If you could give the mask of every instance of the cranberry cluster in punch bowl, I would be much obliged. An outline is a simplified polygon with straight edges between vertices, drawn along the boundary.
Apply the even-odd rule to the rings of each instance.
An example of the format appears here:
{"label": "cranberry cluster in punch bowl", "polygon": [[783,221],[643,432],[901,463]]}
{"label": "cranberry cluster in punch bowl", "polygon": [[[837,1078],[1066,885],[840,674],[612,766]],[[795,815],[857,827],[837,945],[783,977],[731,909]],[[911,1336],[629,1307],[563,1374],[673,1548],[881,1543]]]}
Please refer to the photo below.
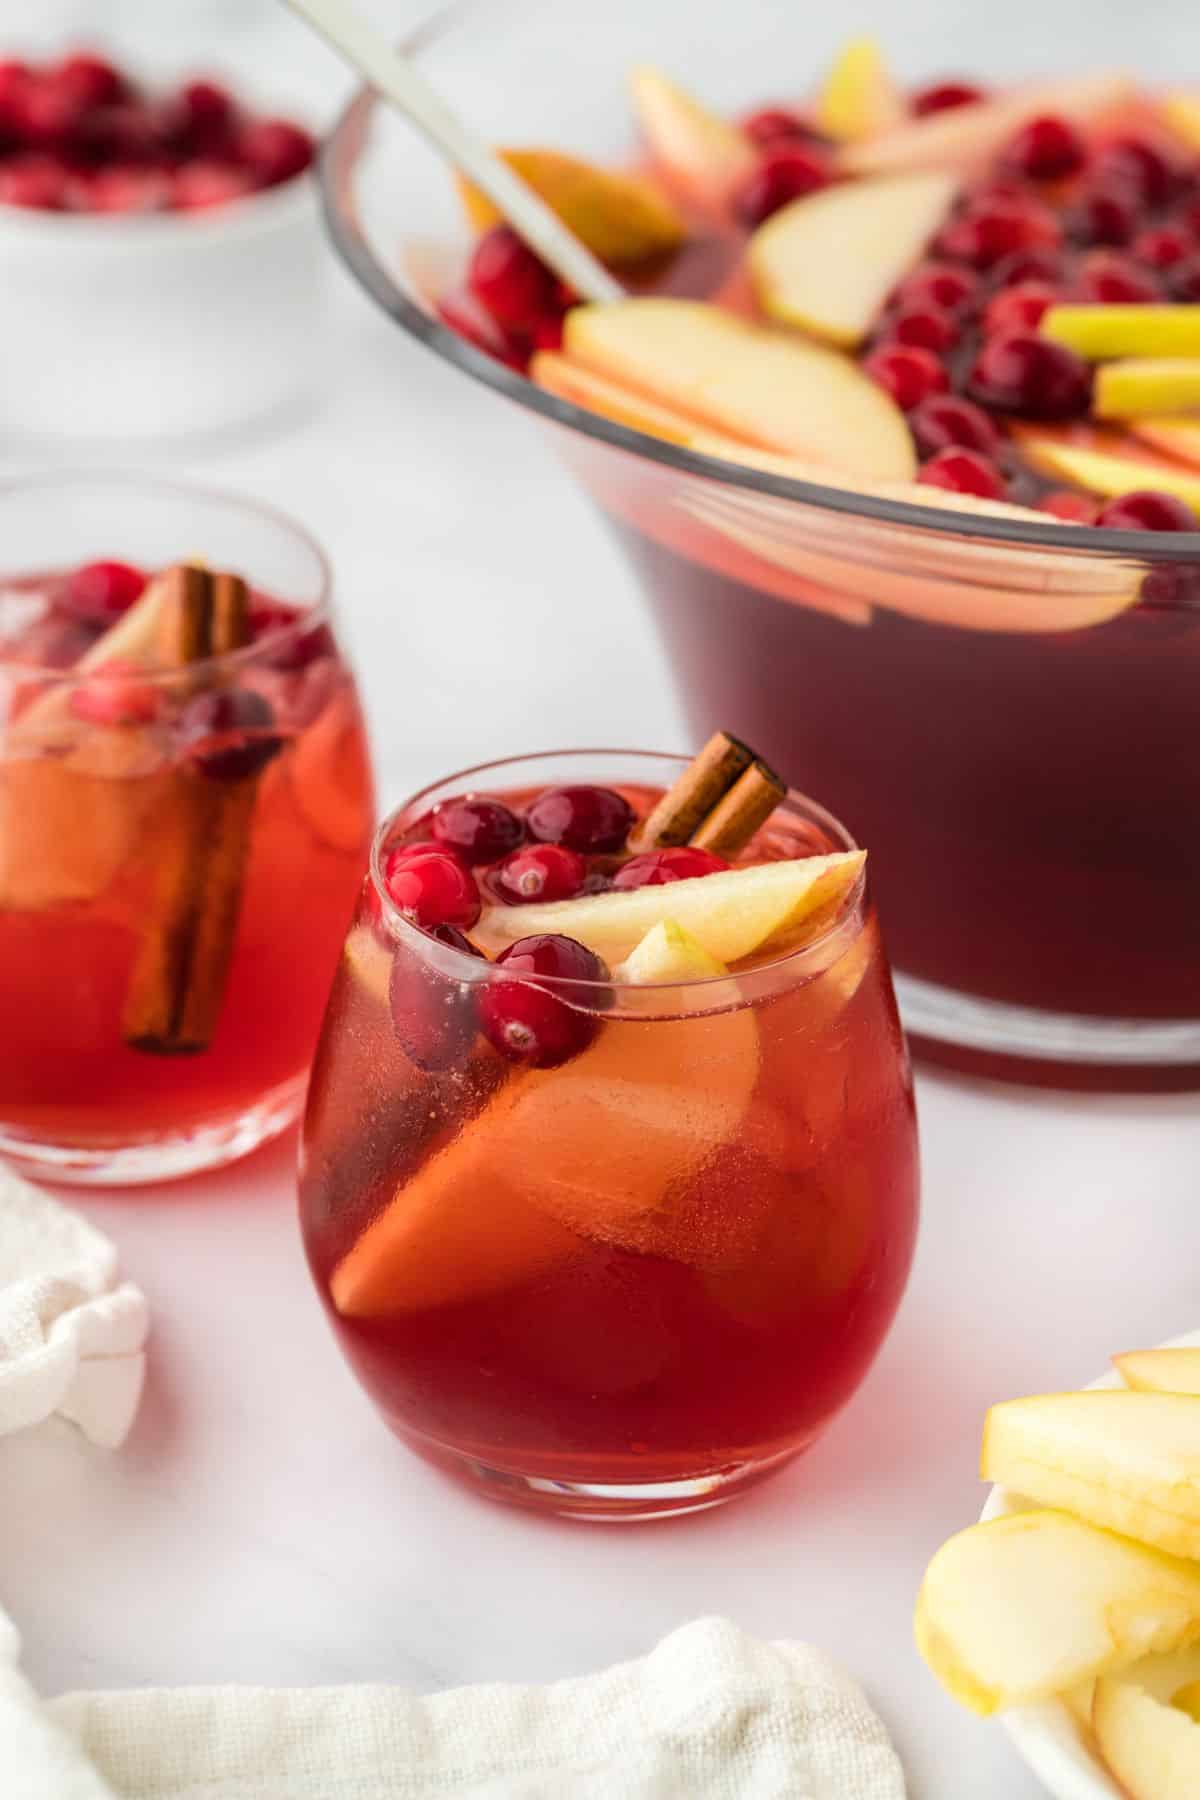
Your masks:
{"label": "cranberry cluster in punch bowl", "polygon": [[[1131,1089],[1200,1086],[1200,846],[1190,826],[1200,774],[1194,711],[1200,667],[1200,94],[1168,32],[1155,37],[1160,74],[1143,75],[1130,21],[1099,21],[1085,67],[1037,67],[1032,45],[1076,43],[1057,0],[977,22],[990,62],[949,79],[898,73],[905,50],[878,6],[863,8],[863,34],[836,46],[817,25],[806,39],[758,0],[701,48],[680,0],[640,10],[621,0],[601,39],[572,8],[447,15],[412,44],[425,69],[624,284],[627,299],[581,304],[465,181],[452,179],[364,95],[346,110],[322,166],[326,219],[355,276],[408,334],[555,427],[554,446],[585,485],[642,582],[694,733],[715,715],[824,797],[870,844],[907,1026],[926,1055],[1015,1079]],[[556,83],[513,115],[502,77],[522,59],[549,79]],[[483,61],[498,71],[493,98],[479,109]]]}

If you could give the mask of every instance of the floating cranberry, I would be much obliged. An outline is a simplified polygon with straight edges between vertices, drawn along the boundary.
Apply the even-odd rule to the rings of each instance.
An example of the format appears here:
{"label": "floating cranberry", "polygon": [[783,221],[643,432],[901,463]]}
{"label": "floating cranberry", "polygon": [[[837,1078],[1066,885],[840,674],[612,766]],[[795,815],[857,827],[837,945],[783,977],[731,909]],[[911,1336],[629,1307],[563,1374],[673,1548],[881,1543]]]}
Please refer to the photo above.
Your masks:
{"label": "floating cranberry", "polygon": [[1043,494],[1038,501],[1038,508],[1063,521],[1089,525],[1095,523],[1101,504],[1090,496],[1067,489],[1056,489]]}
{"label": "floating cranberry", "polygon": [[1089,302],[1132,304],[1151,303],[1162,299],[1162,285],[1156,277],[1129,257],[1113,251],[1093,251],[1083,258],[1077,282],[1078,297]]}
{"label": "floating cranberry", "polygon": [[919,117],[976,102],[985,97],[985,91],[977,85],[962,81],[948,80],[919,89],[912,95],[910,103],[912,112]]}
{"label": "floating cranberry", "polygon": [[959,313],[968,309],[976,299],[979,289],[979,279],[975,274],[954,264],[931,261],[918,267],[899,284],[893,296],[893,303],[900,307],[931,305],[949,313]]}
{"label": "floating cranberry", "polygon": [[110,61],[96,54],[79,52],[68,56],[52,71],[51,80],[74,97],[81,108],[91,109],[119,102],[127,96],[128,85],[123,75]]}
{"label": "floating cranberry", "polygon": [[580,785],[567,785],[544,790],[526,809],[526,824],[531,836],[542,842],[560,843],[583,854],[612,852],[622,849],[634,819],[633,810],[622,796],[611,789]]}
{"label": "floating cranberry", "polygon": [[505,970],[508,976],[494,975],[479,995],[480,1024],[490,1041],[508,1059],[536,1067],[555,1067],[587,1047],[599,1026],[593,1014],[577,1008],[600,1003],[593,987],[560,987],[557,993],[537,984],[537,977],[549,978],[557,983],[603,983],[609,973],[600,959],[580,942],[560,935],[537,935],[519,940],[497,957],[496,968]]}
{"label": "floating cranberry", "polygon": [[998,289],[1034,281],[1055,285],[1061,282],[1065,276],[1064,260],[1060,251],[1046,247],[1017,252],[1001,260],[990,272],[991,284]]}
{"label": "floating cranberry", "polygon": [[990,300],[984,316],[984,329],[988,337],[1000,333],[1033,331],[1058,297],[1054,288],[1045,283],[1027,282],[1002,289]]}
{"label": "floating cranberry", "polygon": [[564,340],[564,315],[559,313],[544,316],[536,322],[530,335],[533,349],[537,351],[547,351],[556,352],[561,350]]}
{"label": "floating cranberry", "polygon": [[1084,415],[1090,407],[1093,374],[1087,363],[1064,346],[1031,334],[1015,334],[986,341],[969,374],[968,389],[978,401],[991,408],[1038,419],[1066,419]]}
{"label": "floating cranberry", "polygon": [[551,272],[508,225],[499,225],[485,233],[473,250],[468,269],[468,286],[495,321],[507,330],[518,331],[532,327],[552,306],[554,278]]}
{"label": "floating cranberry", "polygon": [[323,623],[311,623],[305,610],[254,594],[250,608],[250,630],[255,645],[262,647],[261,663],[268,668],[287,674],[300,672],[325,659],[334,660],[338,651],[331,630]]}
{"label": "floating cranberry", "polygon": [[1072,236],[1085,245],[1120,246],[1130,242],[1139,224],[1139,210],[1136,197],[1125,182],[1088,185],[1071,217]]}
{"label": "floating cranberry", "polygon": [[430,827],[434,841],[443,848],[450,849],[467,865],[493,862],[506,855],[520,844],[524,835],[524,825],[519,816],[501,802],[492,799],[463,796],[442,801],[433,808]]}
{"label": "floating cranberry", "polygon": [[90,671],[88,678],[70,690],[70,709],[79,718],[95,724],[109,726],[147,724],[159,714],[161,698],[159,691],[146,677],[144,670],[131,660],[114,658]]}
{"label": "floating cranberry", "polygon": [[962,215],[944,227],[937,241],[937,247],[942,254],[966,262],[979,269],[989,269],[1015,253],[1032,249],[1056,246],[1062,237],[1058,217],[1032,195],[1022,198],[994,195],[973,205]]}
{"label": "floating cranberry", "polygon": [[137,601],[146,586],[147,576],[142,570],[122,562],[106,560],[84,565],[74,570],[66,581],[59,602],[75,616],[102,624],[108,624],[122,615]]}
{"label": "floating cranberry", "polygon": [[168,149],[164,117],[159,109],[137,102],[126,102],[87,112],[80,121],[74,135],[73,150],[84,160],[101,164],[113,162],[156,165],[161,163]]}
{"label": "floating cranberry", "polygon": [[208,80],[196,80],[183,84],[169,105],[173,136],[187,148],[209,152],[229,145],[237,114],[233,98],[223,86]]}
{"label": "floating cranberry", "polygon": [[1169,272],[1168,281],[1172,297],[1179,302],[1190,303],[1200,302],[1200,254],[1193,254],[1184,261],[1177,264]]}
{"label": "floating cranberry", "polygon": [[767,147],[756,169],[739,184],[732,198],[733,209],[739,220],[749,228],[755,227],[788,203],[826,186],[831,179],[832,171],[828,156],[816,145],[788,142]]}
{"label": "floating cranberry", "polygon": [[906,307],[892,314],[885,327],[886,337],[890,341],[908,346],[937,352],[949,350],[957,343],[961,334],[960,324],[953,314],[931,305]]}
{"label": "floating cranberry", "polygon": [[516,850],[494,871],[493,878],[497,889],[506,901],[516,904],[562,900],[574,897],[583,891],[588,875],[587,866],[582,856],[560,844],[541,843]]}
{"label": "floating cranberry", "polygon": [[69,208],[72,195],[72,185],[69,172],[63,164],[48,156],[27,155],[15,158],[0,166],[0,204],[36,210],[62,211]]}
{"label": "floating cranberry", "polygon": [[798,139],[802,140],[811,139],[816,136],[802,117],[793,110],[779,107],[761,109],[751,114],[742,121],[741,128],[747,137],[760,146],[773,145],[782,140]]}
{"label": "floating cranberry", "polygon": [[1004,499],[1005,483],[1000,471],[988,458],[976,451],[960,448],[949,448],[939,452],[923,465],[918,474],[919,483],[992,500]]}
{"label": "floating cranberry", "polygon": [[455,856],[438,849],[389,858],[385,870],[385,885],[396,908],[423,930],[442,923],[468,929],[477,922],[481,909],[481,901],[473,876]]}
{"label": "floating cranberry", "polygon": [[192,211],[224,206],[243,198],[254,191],[253,181],[245,170],[215,161],[194,160],[184,164],[171,174],[171,203],[177,210]]}
{"label": "floating cranberry", "polygon": [[1109,501],[1094,521],[1099,527],[1117,530],[1176,531],[1193,532],[1200,530],[1200,521],[1193,509],[1169,493],[1147,489],[1131,492]]}
{"label": "floating cranberry", "polygon": [[949,386],[949,378],[943,365],[931,351],[922,348],[891,344],[883,344],[864,359],[863,368],[892,398],[903,411],[909,412],[930,395],[943,391]]}
{"label": "floating cranberry", "polygon": [[283,740],[275,730],[275,711],[265,697],[251,689],[231,688],[201,693],[188,702],[180,714],[177,729],[179,745],[192,767],[209,779],[216,781],[235,781],[257,775],[283,748]]}
{"label": "floating cranberry", "polygon": [[1033,180],[1054,180],[1073,174],[1083,166],[1088,150],[1081,134],[1069,120],[1056,115],[1041,115],[1026,122],[1009,141],[1001,154],[1002,164]]}
{"label": "floating cranberry", "polygon": [[691,846],[679,846],[659,849],[634,856],[617,871],[611,880],[613,888],[623,890],[674,883],[681,880],[700,878],[729,869],[729,863],[714,852]]}
{"label": "floating cranberry", "polygon": [[[429,1073],[452,1067],[469,1048],[477,1030],[475,984],[459,982],[425,962],[419,952],[401,946],[394,959],[389,980],[389,1005],[396,1037],[413,1064]],[[427,936],[470,957],[486,961],[482,954],[459,929],[445,923],[424,928]]]}
{"label": "floating cranberry", "polygon": [[1167,202],[1178,184],[1180,172],[1174,158],[1166,148],[1135,137],[1125,137],[1116,140],[1105,148],[1097,161],[1096,174],[1100,180],[1126,183],[1145,207],[1158,208]]}
{"label": "floating cranberry", "polygon": [[1186,259],[1195,249],[1194,238],[1178,227],[1164,226],[1146,230],[1140,233],[1133,242],[1130,253],[1138,262],[1160,270],[1170,269]]}
{"label": "floating cranberry", "polygon": [[999,433],[991,420],[981,408],[966,400],[947,395],[930,397],[915,410],[909,422],[919,454],[926,459],[947,448],[964,447],[989,455],[998,447]]}
{"label": "floating cranberry", "polygon": [[94,213],[111,214],[143,214],[163,210],[171,203],[173,185],[164,171],[145,167],[113,165],[95,170],[80,187],[80,202],[83,209]]}
{"label": "floating cranberry", "polygon": [[249,172],[256,187],[271,187],[290,181],[308,169],[314,158],[315,146],[311,134],[289,120],[268,118],[249,122],[238,135],[235,148],[238,160]]}

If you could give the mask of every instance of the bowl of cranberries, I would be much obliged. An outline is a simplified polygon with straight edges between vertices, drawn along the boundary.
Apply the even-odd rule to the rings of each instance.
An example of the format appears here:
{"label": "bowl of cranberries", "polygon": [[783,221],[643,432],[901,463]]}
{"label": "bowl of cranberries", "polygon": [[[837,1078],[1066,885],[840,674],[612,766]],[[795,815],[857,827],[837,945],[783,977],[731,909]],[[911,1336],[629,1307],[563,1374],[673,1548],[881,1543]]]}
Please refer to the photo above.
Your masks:
{"label": "bowl of cranberries", "polygon": [[245,99],[223,80],[204,73],[151,84],[100,52],[76,50],[45,61],[0,59],[0,427],[12,432],[77,438],[162,437],[225,429],[266,418],[291,402],[310,363],[313,333],[319,329],[322,265],[312,168],[316,145],[305,126]]}

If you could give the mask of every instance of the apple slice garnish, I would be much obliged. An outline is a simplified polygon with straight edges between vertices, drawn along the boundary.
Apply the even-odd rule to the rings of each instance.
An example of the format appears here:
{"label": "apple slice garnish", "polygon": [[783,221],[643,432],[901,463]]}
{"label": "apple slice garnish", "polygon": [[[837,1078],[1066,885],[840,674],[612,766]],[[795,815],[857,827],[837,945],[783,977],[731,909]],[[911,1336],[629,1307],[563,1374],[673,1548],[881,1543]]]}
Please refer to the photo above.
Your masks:
{"label": "apple slice garnish", "polygon": [[828,348],[784,336],[705,303],[665,298],[637,298],[613,303],[578,307],[566,316],[564,347],[571,359],[715,430],[770,450],[797,454],[877,478],[904,479],[915,473],[915,452],[905,418],[888,396],[848,358]]}
{"label": "apple slice garnish", "polygon": [[729,974],[727,966],[707,951],[702,944],[673,918],[663,918],[650,928],[623,963],[612,970],[614,982],[637,985],[678,983],[719,978]]}
{"label": "apple slice garnish", "polygon": [[1162,1703],[1133,1680],[1107,1676],[1096,1683],[1090,1723],[1101,1755],[1132,1800],[1183,1800],[1200,1793],[1200,1728],[1183,1705]]}
{"label": "apple slice garnish", "polygon": [[1153,450],[1192,465],[1200,466],[1200,422],[1190,422],[1170,417],[1164,418],[1154,417],[1126,421],[1125,430],[1138,442]]}
{"label": "apple slice garnish", "polygon": [[880,45],[876,39],[864,36],[849,41],[836,58],[821,88],[816,105],[816,123],[827,136],[843,142],[854,142],[876,135],[897,125],[905,115],[904,101],[888,70]]}
{"label": "apple slice garnish", "polygon": [[1092,404],[1093,417],[1103,420],[1132,420],[1149,415],[1194,414],[1200,406],[1200,356],[1173,358],[1129,358],[1103,365],[1096,372]]}
{"label": "apple slice garnish", "polygon": [[696,420],[638,394],[557,352],[543,351],[535,354],[530,363],[530,374],[533,380],[548,391],[622,425],[677,444],[686,445],[704,429]]}
{"label": "apple slice garnish", "polygon": [[[634,266],[677,249],[689,235],[686,223],[667,197],[647,179],[626,172],[612,171],[556,150],[532,147],[502,149],[497,153],[552,209],[578,238],[602,261],[614,267]],[[460,177],[460,190],[469,221],[480,232],[501,221],[498,209],[472,184]]]}
{"label": "apple slice garnish", "polygon": [[875,137],[844,146],[839,160],[848,174],[871,175],[917,169],[943,168],[962,175],[991,160],[1022,124],[1047,113],[1082,125],[1119,108],[1136,96],[1135,84],[1127,74],[1102,72],[1070,80],[1034,85],[907,121]]}
{"label": "apple slice garnish", "polygon": [[1028,462],[1038,471],[1104,497],[1114,497],[1149,488],[1171,494],[1200,511],[1200,473],[1136,451],[1126,455],[1118,448],[1111,450],[1090,447],[1095,439],[1080,441],[1072,431],[1036,426],[1013,426],[1013,434]]}
{"label": "apple slice garnish", "polygon": [[684,195],[706,210],[723,211],[733,188],[756,168],[757,150],[744,133],[652,67],[640,64],[630,72],[629,86],[637,120],[655,162]]}
{"label": "apple slice garnish", "polygon": [[1200,1397],[1114,1389],[1038,1396],[995,1405],[988,1413],[983,1436],[980,1475],[1045,1506],[1061,1506],[1096,1525],[1114,1530],[1179,1556],[1200,1557]]}
{"label": "apple slice garnish", "polygon": [[1040,334],[1060,343],[1086,359],[1097,362],[1117,358],[1167,358],[1200,356],[1200,304],[1095,303],[1054,305],[1044,314],[1039,327]]}
{"label": "apple slice garnish", "polygon": [[665,919],[672,919],[698,941],[708,955],[728,965],[774,946],[793,948],[806,922],[825,919],[844,902],[861,879],[867,853],[854,851],[733,869],[664,885],[601,893],[550,904],[486,907],[471,937],[492,955],[522,937],[545,933],[572,936],[600,955],[611,969],[630,956],[649,931]]}
{"label": "apple slice garnish", "polygon": [[753,234],[747,250],[748,265],[760,306],[772,318],[845,348],[857,346],[871,329],[895,284],[916,262],[948,214],[959,185],[954,173],[927,171],[838,184],[796,200],[773,215]]}
{"label": "apple slice garnish", "polygon": [[1150,1652],[1174,1649],[1200,1638],[1200,1568],[1055,1510],[1035,1510],[998,1518],[960,1532],[941,1547],[928,1567],[917,1602],[915,1628],[918,1649],[929,1667],[955,1699],[980,1715],[1049,1698],[1081,1682],[1122,1669]]}
{"label": "apple slice garnish", "polygon": [[1163,1348],[1119,1354],[1112,1358],[1114,1365],[1129,1388],[1154,1392],[1200,1396],[1200,1348]]}

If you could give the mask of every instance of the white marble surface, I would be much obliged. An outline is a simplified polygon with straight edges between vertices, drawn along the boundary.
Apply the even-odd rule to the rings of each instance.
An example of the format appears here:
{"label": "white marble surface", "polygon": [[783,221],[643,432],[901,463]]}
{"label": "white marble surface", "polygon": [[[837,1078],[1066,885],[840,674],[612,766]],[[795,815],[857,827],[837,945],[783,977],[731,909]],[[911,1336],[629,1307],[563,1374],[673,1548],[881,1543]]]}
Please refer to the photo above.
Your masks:
{"label": "white marble surface", "polygon": [[[761,1634],[806,1637],[834,1652],[864,1680],[897,1738],[918,1800],[1032,1800],[1039,1791],[997,1728],[959,1714],[924,1672],[910,1643],[910,1610],[924,1559],[981,1504],[973,1466],[983,1408],[996,1397],[1084,1381],[1110,1351],[1200,1325],[1200,1116],[1194,1102],[1059,1098],[926,1075],[919,1081],[926,1164],[925,1218],[915,1277],[895,1331],[862,1394],[810,1457],[729,1510],[653,1527],[572,1527],[508,1514],[456,1490],[393,1443],[344,1367],[309,1288],[294,1221],[293,1144],[276,1145],[235,1170],[161,1191],[85,1201],[148,1293],[157,1319],[145,1409],[128,1448],[111,1458],[52,1428],[0,1445],[0,1597],[22,1626],[30,1672],[42,1688],[231,1680],[282,1683],[391,1679],[425,1689],[477,1678],[555,1678],[636,1653],[685,1618],[720,1610]],[[327,542],[337,565],[347,637],[363,676],[385,798],[474,758],[552,742],[624,741],[671,749],[684,740],[657,647],[626,570],[530,425],[398,338],[343,286],[322,405],[274,442],[189,456],[182,465],[291,507]]]}

